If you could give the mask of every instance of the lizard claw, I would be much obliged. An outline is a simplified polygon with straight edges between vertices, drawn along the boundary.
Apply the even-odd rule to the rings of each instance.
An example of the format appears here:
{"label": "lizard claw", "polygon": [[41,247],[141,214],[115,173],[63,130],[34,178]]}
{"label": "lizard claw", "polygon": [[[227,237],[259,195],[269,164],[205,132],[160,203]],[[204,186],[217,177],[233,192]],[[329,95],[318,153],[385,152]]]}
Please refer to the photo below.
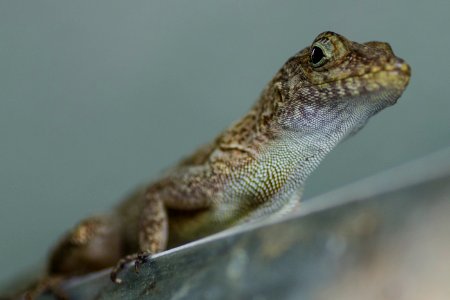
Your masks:
{"label": "lizard claw", "polygon": [[139,254],[138,252],[134,265],[135,273],[139,273],[139,270],[142,264],[143,264],[147,261],[149,257],[149,253],[147,252],[140,252]]}
{"label": "lizard claw", "polygon": [[113,282],[117,284],[118,284],[122,283],[122,279],[118,278],[118,274],[123,270],[128,263],[134,262],[134,269],[135,273],[139,273],[140,266],[146,262],[147,262],[150,253],[146,251],[142,251],[144,252],[135,253],[135,254],[128,255],[119,260],[117,264],[113,270],[111,272],[110,277]]}

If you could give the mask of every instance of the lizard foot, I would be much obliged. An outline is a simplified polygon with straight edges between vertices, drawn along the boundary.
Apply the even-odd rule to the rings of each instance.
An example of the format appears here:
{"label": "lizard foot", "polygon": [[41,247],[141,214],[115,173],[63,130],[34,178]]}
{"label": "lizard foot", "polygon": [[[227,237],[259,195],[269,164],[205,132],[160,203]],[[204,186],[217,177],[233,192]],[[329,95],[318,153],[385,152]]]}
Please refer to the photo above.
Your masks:
{"label": "lizard foot", "polygon": [[128,263],[134,262],[134,269],[136,273],[139,273],[140,266],[145,263],[148,259],[151,252],[145,251],[141,252],[128,255],[119,260],[117,264],[113,270],[111,272],[110,277],[113,282],[117,284],[118,284],[122,283],[122,279],[118,278],[118,275],[124,268]]}

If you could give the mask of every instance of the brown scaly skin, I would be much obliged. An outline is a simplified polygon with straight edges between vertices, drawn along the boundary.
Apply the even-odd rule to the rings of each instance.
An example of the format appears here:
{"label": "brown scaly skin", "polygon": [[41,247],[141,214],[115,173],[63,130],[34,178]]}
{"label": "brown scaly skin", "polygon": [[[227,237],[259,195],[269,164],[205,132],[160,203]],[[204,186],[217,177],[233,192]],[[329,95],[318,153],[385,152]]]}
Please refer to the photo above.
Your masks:
{"label": "brown scaly skin", "polygon": [[395,104],[407,85],[410,77],[410,67],[401,59],[396,57],[387,43],[371,42],[361,44],[350,41],[336,33],[324,32],[317,37],[312,44],[289,59],[266,86],[254,107],[239,121],[223,132],[211,143],[206,145],[171,169],[160,179],[130,196],[110,214],[94,217],[83,221],[59,243],[50,257],[48,271],[50,276],[73,276],[113,266],[124,256],[138,252],[155,253],[180,245],[244,222],[287,213],[298,207],[304,181],[325,155],[342,140],[360,130],[370,117],[386,107]]}

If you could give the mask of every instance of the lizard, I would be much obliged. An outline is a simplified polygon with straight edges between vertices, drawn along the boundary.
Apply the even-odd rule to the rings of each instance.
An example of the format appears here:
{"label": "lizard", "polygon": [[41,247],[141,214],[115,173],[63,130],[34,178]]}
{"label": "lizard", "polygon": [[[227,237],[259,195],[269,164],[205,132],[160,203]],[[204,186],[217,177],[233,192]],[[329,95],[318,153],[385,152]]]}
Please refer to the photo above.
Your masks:
{"label": "lizard", "polygon": [[409,83],[411,72],[410,66],[402,59],[395,56],[389,44],[384,42],[357,43],[329,30],[318,35],[311,44],[288,59],[262,91],[258,100],[244,116],[225,130],[210,143],[203,146],[163,174],[161,178],[136,191],[108,213],[93,216],[82,221],[64,236],[54,248],[48,260],[48,277],[80,275],[106,268],[116,266],[111,275],[113,282],[121,283],[118,273],[124,264],[134,260],[137,265],[143,254],[155,254],[240,224],[284,215],[298,209],[305,180],[331,150],[343,140],[359,131],[367,122],[369,118],[385,108],[395,104]]}

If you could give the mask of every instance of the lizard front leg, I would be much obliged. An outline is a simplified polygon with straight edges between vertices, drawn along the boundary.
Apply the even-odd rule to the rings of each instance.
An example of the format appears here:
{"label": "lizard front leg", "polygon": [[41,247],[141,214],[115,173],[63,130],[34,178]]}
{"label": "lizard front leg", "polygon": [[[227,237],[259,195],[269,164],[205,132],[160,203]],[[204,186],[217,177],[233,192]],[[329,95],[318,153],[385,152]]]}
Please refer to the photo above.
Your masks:
{"label": "lizard front leg", "polygon": [[139,247],[142,252],[147,252],[152,254],[160,252],[166,249],[168,237],[168,220],[166,210],[163,202],[158,195],[147,194],[148,199],[146,199],[139,224]]}
{"label": "lizard front leg", "polygon": [[181,172],[177,172],[175,176],[169,176],[155,183],[148,188],[141,201],[140,207],[139,220],[136,227],[138,236],[138,248],[140,252],[128,255],[121,259],[111,273],[111,279],[118,284],[122,281],[116,277],[126,264],[134,261],[135,269],[138,272],[140,265],[145,262],[149,255],[155,254],[166,250],[169,233],[168,228],[168,219],[167,208],[179,210],[194,211],[208,207],[210,202],[211,191],[206,189],[199,193],[192,190],[195,185],[198,184],[198,175],[186,168]]}
{"label": "lizard front leg", "polygon": [[130,254],[120,259],[113,270],[110,275],[112,281],[116,283],[121,283],[121,279],[117,277],[119,272],[123,269],[126,264],[134,261],[135,271],[138,272],[140,266],[146,259],[148,255],[154,254],[162,251],[166,249],[168,234],[168,222],[166,210],[162,201],[156,194],[147,193],[145,197],[143,207],[138,224],[138,243],[140,252],[136,253]]}

